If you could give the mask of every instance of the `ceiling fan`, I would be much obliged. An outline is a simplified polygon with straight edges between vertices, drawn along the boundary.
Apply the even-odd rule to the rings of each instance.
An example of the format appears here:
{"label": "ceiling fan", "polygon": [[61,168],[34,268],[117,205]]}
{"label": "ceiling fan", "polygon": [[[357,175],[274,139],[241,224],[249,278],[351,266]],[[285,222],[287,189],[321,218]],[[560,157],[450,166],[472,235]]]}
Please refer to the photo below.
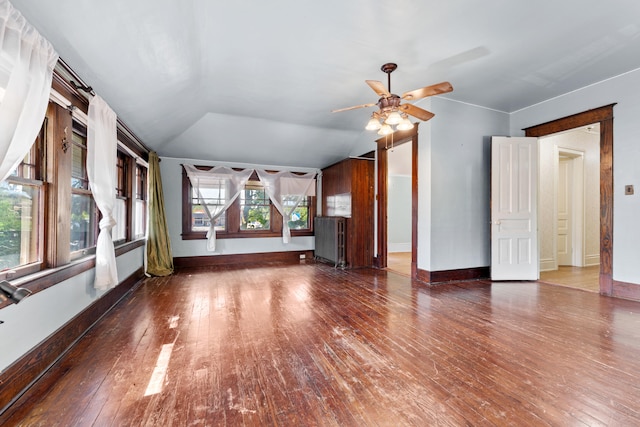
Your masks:
{"label": "ceiling fan", "polygon": [[378,134],[383,135],[388,135],[395,130],[391,127],[395,125],[397,130],[407,130],[413,128],[413,124],[408,118],[408,114],[423,121],[426,121],[432,118],[434,114],[414,105],[407,103],[401,104],[402,100],[412,101],[453,91],[452,85],[448,82],[444,82],[403,93],[401,96],[391,93],[391,73],[397,68],[397,64],[393,63],[387,63],[381,66],[382,71],[387,74],[388,82],[387,89],[381,81],[369,80],[364,80],[381,98],[375,103],[364,104],[335,110],[331,112],[339,112],[362,108],[372,107],[377,105],[380,109],[373,113],[366,127],[367,130],[378,130]]}

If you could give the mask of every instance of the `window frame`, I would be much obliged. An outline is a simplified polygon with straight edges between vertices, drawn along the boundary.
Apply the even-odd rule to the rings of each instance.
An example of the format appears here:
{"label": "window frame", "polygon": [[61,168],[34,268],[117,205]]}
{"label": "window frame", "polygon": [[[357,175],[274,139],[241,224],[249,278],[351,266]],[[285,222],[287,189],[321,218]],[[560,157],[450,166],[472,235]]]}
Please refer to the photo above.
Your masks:
{"label": "window frame", "polygon": [[44,147],[47,136],[47,118],[45,117],[43,124],[28,154],[32,162],[27,167],[32,167],[32,178],[25,177],[24,171],[25,165],[23,160],[16,168],[17,174],[9,176],[6,181],[12,184],[21,185],[26,185],[38,188],[38,204],[37,208],[38,220],[37,227],[33,231],[36,235],[36,242],[37,260],[26,264],[10,267],[0,270],[0,280],[10,279],[16,277],[20,277],[41,271],[45,268],[45,237],[46,215],[44,215],[45,209],[45,184],[43,179],[45,163],[44,152]]}
{"label": "window frame", "polygon": [[[240,230],[240,196],[229,206],[226,212],[226,230],[216,230],[216,239],[257,238],[265,238],[282,237],[282,224],[283,220],[282,216],[269,199],[270,211],[270,229],[254,229]],[[193,231],[191,227],[192,197],[192,187],[188,177],[184,168],[182,168],[182,240],[195,240],[206,239],[206,231]],[[308,196],[307,201],[309,208],[309,228],[305,229],[290,229],[291,237],[310,236],[314,235],[313,226],[313,217],[315,216],[316,196]],[[248,180],[260,182],[255,171]],[[194,166],[202,170],[209,170],[214,166]]]}
{"label": "window frame", "polygon": [[116,200],[124,200],[124,224],[117,224],[124,227],[124,235],[122,238],[113,240],[115,246],[132,238],[132,210],[134,207],[132,200],[133,188],[131,180],[136,178],[132,177],[131,168],[132,161],[129,155],[118,146],[116,161],[116,183],[115,194]]}

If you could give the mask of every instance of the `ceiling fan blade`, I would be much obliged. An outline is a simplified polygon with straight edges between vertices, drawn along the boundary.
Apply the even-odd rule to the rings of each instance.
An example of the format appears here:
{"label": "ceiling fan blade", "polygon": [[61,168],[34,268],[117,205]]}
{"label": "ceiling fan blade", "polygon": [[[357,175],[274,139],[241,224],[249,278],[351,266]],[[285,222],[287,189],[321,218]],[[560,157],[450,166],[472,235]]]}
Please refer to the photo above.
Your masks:
{"label": "ceiling fan blade", "polygon": [[448,82],[443,82],[441,83],[425,87],[404,93],[400,98],[410,100],[415,100],[430,96],[446,93],[453,91],[452,85]]}
{"label": "ceiling fan blade", "polygon": [[388,97],[391,95],[388,91],[387,89],[382,82],[373,80],[365,80],[365,81],[379,96],[384,97]]}
{"label": "ceiling fan blade", "polygon": [[399,106],[399,109],[423,121],[427,121],[436,115],[421,108],[411,104],[403,104]]}
{"label": "ceiling fan blade", "polygon": [[377,105],[376,103],[368,103],[370,104],[365,104],[349,107],[344,108],[340,109],[332,110],[333,113],[338,112],[346,111],[355,109],[364,108],[365,108]]}

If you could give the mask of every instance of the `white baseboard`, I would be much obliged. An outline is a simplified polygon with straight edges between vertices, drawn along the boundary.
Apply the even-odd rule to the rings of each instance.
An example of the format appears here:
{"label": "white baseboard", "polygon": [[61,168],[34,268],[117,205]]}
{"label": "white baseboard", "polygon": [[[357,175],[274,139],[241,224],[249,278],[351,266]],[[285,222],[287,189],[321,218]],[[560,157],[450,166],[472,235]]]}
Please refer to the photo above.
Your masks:
{"label": "white baseboard", "polygon": [[555,259],[551,258],[552,259],[541,259],[540,262],[540,271],[553,271],[558,269],[557,263]]}
{"label": "white baseboard", "polygon": [[600,263],[600,255],[598,254],[594,255],[589,255],[585,256],[585,266],[590,266],[599,265]]}
{"label": "white baseboard", "polygon": [[388,249],[387,247],[388,253],[401,252],[411,252],[412,249],[410,241],[409,243],[388,243]]}

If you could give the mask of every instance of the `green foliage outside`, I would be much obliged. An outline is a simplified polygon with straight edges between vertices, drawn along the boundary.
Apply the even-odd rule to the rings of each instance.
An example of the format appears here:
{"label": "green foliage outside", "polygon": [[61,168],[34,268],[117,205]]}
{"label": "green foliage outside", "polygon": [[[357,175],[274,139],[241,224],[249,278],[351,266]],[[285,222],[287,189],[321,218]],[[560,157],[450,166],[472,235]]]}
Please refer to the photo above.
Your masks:
{"label": "green foliage outside", "polygon": [[244,204],[242,210],[241,225],[241,229],[270,229],[270,208],[267,195],[265,193],[264,189],[244,189]]}
{"label": "green foliage outside", "polygon": [[25,195],[21,190],[10,188],[4,185],[0,189],[0,269],[15,267],[19,262],[21,238],[21,228],[22,224],[21,213],[22,202]]}

